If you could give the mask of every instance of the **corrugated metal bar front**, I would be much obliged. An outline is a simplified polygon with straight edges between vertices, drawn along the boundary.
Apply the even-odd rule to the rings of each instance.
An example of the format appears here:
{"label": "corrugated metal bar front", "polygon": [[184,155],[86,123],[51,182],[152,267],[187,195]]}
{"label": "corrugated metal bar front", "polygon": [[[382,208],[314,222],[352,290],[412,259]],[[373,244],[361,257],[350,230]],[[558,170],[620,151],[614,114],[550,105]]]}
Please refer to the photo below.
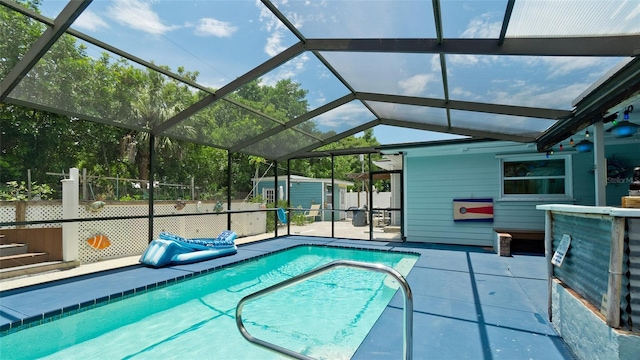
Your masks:
{"label": "corrugated metal bar front", "polygon": [[627,218],[627,230],[625,238],[625,253],[623,274],[622,281],[622,300],[621,304],[622,310],[621,315],[622,325],[629,330],[636,332],[640,332],[640,219],[636,218]]}
{"label": "corrugated metal bar front", "polygon": [[554,275],[583,297],[598,309],[602,309],[603,296],[607,293],[608,283],[612,218],[607,216],[599,216],[579,217],[574,214],[570,216],[554,212],[552,229],[553,239],[553,248],[557,249],[564,234],[571,234],[571,244],[563,262],[560,267],[554,266]]}

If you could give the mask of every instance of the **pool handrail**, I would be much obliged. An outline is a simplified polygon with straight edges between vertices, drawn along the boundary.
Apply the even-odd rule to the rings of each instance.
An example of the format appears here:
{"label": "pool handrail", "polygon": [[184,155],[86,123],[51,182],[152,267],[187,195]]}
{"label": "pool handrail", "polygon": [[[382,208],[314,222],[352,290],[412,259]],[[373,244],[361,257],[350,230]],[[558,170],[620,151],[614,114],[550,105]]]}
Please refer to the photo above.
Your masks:
{"label": "pool handrail", "polygon": [[396,270],[385,265],[374,263],[363,262],[348,260],[337,260],[318,267],[314,269],[265,288],[242,298],[239,302],[236,308],[236,324],[242,336],[250,342],[267,349],[276,352],[298,359],[307,360],[315,360],[310,357],[254,337],[245,329],[242,319],[242,310],[246,302],[258,298],[262,297],[277,290],[295,285],[308,279],[330,270],[335,267],[349,267],[356,268],[384,273],[393,277],[398,281],[403,292],[405,300],[404,307],[404,328],[403,335],[404,339],[403,352],[403,358],[407,360],[411,360],[413,355],[413,296],[409,285],[405,278]]}

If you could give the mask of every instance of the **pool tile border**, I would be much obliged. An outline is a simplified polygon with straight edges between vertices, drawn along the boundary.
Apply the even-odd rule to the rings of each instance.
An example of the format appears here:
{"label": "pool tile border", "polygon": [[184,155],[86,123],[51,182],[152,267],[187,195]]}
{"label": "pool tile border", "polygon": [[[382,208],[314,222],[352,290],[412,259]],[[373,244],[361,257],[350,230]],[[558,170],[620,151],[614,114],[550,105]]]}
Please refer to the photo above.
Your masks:
{"label": "pool tile border", "polygon": [[[189,273],[157,282],[94,299],[77,304],[69,305],[57,310],[52,310],[42,314],[29,317],[14,321],[0,326],[0,338],[13,333],[36,326],[99,307],[171,285],[180,282],[215,272],[223,268],[240,264],[274,254],[302,246],[311,246],[341,248],[346,248],[360,250],[387,252],[394,252],[420,256],[419,252],[405,250],[384,245],[373,247],[358,246],[358,244],[349,245],[343,242],[332,244],[330,242],[325,244],[315,243],[304,243],[294,244],[275,250],[261,253],[250,257],[200,270],[185,270]],[[247,243],[247,248],[251,245]]]}

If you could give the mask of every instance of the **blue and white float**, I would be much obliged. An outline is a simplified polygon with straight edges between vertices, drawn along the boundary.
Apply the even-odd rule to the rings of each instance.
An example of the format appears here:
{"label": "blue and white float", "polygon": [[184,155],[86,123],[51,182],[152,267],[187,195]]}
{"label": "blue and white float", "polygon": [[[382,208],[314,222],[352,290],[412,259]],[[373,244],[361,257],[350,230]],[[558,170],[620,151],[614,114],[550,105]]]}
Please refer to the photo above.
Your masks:
{"label": "blue and white float", "polygon": [[187,239],[171,233],[163,232],[159,234],[159,238],[152,241],[142,255],[139,261],[143,264],[158,267],[169,265],[187,264],[235,254],[237,253],[237,248],[235,242],[237,235],[234,231],[225,230],[216,238],[199,238]]}

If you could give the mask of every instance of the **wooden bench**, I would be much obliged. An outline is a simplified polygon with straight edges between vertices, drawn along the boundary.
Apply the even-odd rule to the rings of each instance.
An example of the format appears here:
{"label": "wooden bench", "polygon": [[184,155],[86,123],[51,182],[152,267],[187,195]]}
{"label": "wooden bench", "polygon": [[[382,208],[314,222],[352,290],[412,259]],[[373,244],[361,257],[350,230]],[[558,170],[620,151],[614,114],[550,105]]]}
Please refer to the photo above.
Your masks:
{"label": "wooden bench", "polygon": [[497,238],[497,251],[500,256],[511,256],[512,253],[516,252],[520,252],[540,254],[544,254],[544,241],[545,235],[544,230],[528,229],[519,229],[493,228]]}

